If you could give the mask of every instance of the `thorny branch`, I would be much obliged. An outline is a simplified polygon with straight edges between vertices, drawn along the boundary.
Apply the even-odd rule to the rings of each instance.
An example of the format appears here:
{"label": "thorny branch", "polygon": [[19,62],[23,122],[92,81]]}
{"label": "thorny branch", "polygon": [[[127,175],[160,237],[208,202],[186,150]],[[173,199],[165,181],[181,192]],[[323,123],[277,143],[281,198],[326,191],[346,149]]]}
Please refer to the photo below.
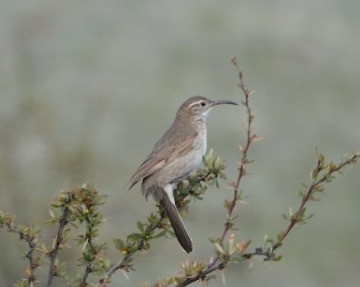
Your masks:
{"label": "thorny branch", "polygon": [[[329,163],[325,163],[323,154],[317,154],[318,159],[316,168],[312,171],[313,182],[308,188],[306,192],[301,194],[302,196],[302,200],[297,210],[289,219],[289,224],[281,234],[276,242],[272,246],[271,254],[273,254],[276,249],[280,247],[285,239],[293,228],[297,223],[302,223],[307,218],[304,218],[305,214],[306,205],[309,201],[314,199],[314,194],[317,192],[322,192],[323,190],[322,183],[329,182],[334,176],[334,174],[339,172],[346,166],[355,164],[359,157],[360,157],[360,153],[355,153],[354,155],[338,164]],[[325,173],[320,176],[320,173],[325,169],[326,169]]]}
{"label": "thorny branch", "polygon": [[30,287],[34,286],[35,280],[36,282],[35,270],[39,265],[39,261],[35,258],[34,253],[37,247],[37,236],[33,235],[29,228],[28,227],[20,228],[18,226],[14,225],[13,221],[14,219],[9,216],[9,220],[5,220],[4,224],[7,228],[8,231],[19,235],[20,239],[20,240],[24,240],[28,245],[29,248],[25,256],[25,258],[27,258],[29,262],[29,268],[26,269],[27,279],[26,278],[27,284],[27,286],[31,286]]}
{"label": "thorny branch", "polygon": [[[86,230],[87,228],[86,235],[85,234],[86,238],[85,244],[88,244],[91,250],[92,255],[93,254],[96,254],[96,250],[93,245],[92,240],[93,240],[92,236],[93,230],[93,226],[89,217],[87,217],[85,218],[86,224]],[[81,286],[87,286],[87,281],[89,274],[93,272],[93,270],[91,266],[92,262],[93,261],[88,261],[86,265],[86,268],[83,276],[81,280]]]}
{"label": "thorny branch", "polygon": [[[113,266],[106,272],[101,277],[97,286],[99,287],[103,287],[107,285],[107,283],[109,283],[111,278],[117,270],[127,268],[129,265],[129,263],[132,258],[137,252],[141,251],[146,243],[146,238],[142,238],[142,239],[138,241],[137,245],[128,253]],[[154,232],[162,223],[165,217],[165,213],[160,213],[160,215],[156,222],[153,223],[147,227],[144,233],[146,234],[150,234]]]}
{"label": "thorny branch", "polygon": [[251,143],[256,139],[260,139],[254,134],[253,136],[251,131],[252,123],[254,119],[254,115],[252,114],[249,102],[249,99],[252,94],[252,92],[245,87],[243,80],[243,75],[237,63],[237,59],[235,57],[230,61],[234,65],[238,72],[239,81],[238,86],[244,95],[245,99],[241,103],[245,106],[247,115],[246,140],[245,147],[240,147],[242,153],[242,157],[240,163],[239,171],[236,183],[232,184],[233,193],[233,197],[228,206],[227,207],[228,212],[227,219],[220,241],[221,245],[223,243],[226,236],[228,232],[232,229],[233,225],[233,212],[236,205],[241,198],[240,193],[239,187],[242,180],[246,174],[246,167],[250,162],[248,159],[248,153]]}
{"label": "thorny branch", "polygon": [[[69,207],[66,204],[62,211],[62,214],[59,220],[58,231],[57,229],[56,237],[52,250],[49,251],[47,255],[50,257],[49,269],[48,274],[47,287],[50,287],[52,283],[53,277],[57,275],[57,271],[55,269],[55,261],[57,257],[57,253],[60,247],[63,242],[63,232],[65,227],[68,222]],[[68,193],[67,204],[71,202],[71,195],[72,194]]]}

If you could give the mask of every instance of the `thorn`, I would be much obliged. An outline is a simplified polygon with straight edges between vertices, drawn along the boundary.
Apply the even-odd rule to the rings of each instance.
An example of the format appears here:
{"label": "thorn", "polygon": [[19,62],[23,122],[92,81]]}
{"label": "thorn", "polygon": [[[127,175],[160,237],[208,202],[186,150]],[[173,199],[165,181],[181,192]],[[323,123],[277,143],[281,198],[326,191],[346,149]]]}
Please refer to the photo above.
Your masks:
{"label": "thorn", "polygon": [[121,269],[122,272],[124,276],[128,281],[129,279],[128,272],[123,269]]}
{"label": "thorn", "polygon": [[251,142],[255,142],[263,140],[263,137],[260,137],[256,135],[253,135],[251,138]]}
{"label": "thorn", "polygon": [[255,90],[250,90],[252,91],[248,91],[247,95],[250,96],[252,96],[255,92]]}

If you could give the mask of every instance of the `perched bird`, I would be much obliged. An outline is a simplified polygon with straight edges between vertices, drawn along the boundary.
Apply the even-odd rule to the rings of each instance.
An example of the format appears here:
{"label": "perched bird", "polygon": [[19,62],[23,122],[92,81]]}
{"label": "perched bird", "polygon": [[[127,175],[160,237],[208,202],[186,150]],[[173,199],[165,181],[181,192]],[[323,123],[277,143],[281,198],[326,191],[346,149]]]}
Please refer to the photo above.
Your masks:
{"label": "perched bird", "polygon": [[182,104],[178,110],[174,121],[170,127],[154,146],[152,151],[149,155],[136,171],[129,181],[130,189],[139,181],[142,180],[141,190],[147,199],[150,194],[164,209],[169,219],[178,240],[183,249],[188,253],[193,250],[193,244],[187,232],[177,209],[174,198],[173,189],[177,183],[187,178],[190,173],[199,167],[206,152],[207,144],[207,136],[206,119],[209,112],[215,105],[226,104],[238,105],[234,102],[225,100],[211,100],[201,96],[196,96],[188,99]]}

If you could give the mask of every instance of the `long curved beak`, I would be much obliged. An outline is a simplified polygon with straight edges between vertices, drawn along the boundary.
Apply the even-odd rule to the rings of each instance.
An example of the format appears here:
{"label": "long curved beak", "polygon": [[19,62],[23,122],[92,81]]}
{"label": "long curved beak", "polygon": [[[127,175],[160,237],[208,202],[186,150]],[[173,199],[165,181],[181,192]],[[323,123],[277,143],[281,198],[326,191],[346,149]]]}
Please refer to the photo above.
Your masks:
{"label": "long curved beak", "polygon": [[213,106],[223,104],[225,104],[238,105],[238,104],[232,101],[226,100],[214,100],[212,104]]}

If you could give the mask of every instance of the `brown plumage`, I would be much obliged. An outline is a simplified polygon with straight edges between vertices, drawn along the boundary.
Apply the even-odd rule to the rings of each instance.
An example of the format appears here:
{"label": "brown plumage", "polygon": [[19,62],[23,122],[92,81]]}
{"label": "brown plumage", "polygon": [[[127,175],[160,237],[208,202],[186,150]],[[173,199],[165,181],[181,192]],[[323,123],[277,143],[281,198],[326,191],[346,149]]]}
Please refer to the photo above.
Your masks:
{"label": "brown plumage", "polygon": [[186,252],[190,253],[193,249],[192,242],[186,230],[176,207],[173,195],[173,187],[180,181],[186,177],[201,164],[202,158],[206,151],[206,118],[208,113],[215,105],[222,104],[237,104],[230,101],[213,101],[201,96],[197,96],[188,99],[182,104],[178,110],[174,121],[169,129],[155,145],[152,151],[149,155],[136,171],[129,181],[131,189],[138,181],[142,180],[142,184],[141,189],[146,198],[151,194],[157,202],[159,202],[165,210],[179,242]]}

